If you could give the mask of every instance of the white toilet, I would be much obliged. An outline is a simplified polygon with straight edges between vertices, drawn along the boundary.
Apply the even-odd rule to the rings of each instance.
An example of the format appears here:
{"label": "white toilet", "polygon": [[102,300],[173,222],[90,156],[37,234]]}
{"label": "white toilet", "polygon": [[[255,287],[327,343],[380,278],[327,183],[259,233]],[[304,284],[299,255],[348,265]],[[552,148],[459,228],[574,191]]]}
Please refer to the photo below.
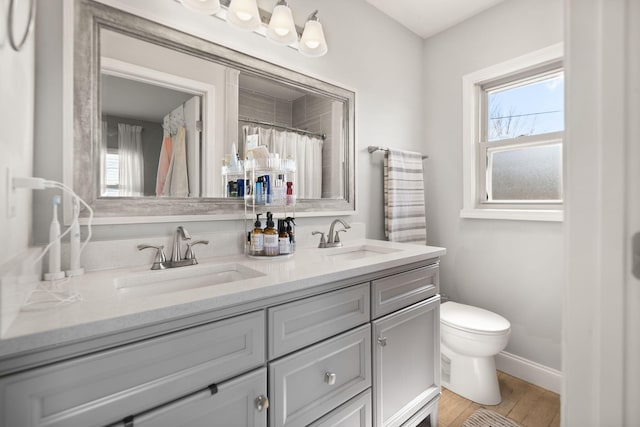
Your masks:
{"label": "white toilet", "polygon": [[497,379],[494,356],[506,347],[510,334],[510,322],[503,317],[490,311],[450,301],[442,304],[440,310],[442,369],[442,385],[453,392],[477,403],[485,405],[495,405],[501,402],[501,396]]}

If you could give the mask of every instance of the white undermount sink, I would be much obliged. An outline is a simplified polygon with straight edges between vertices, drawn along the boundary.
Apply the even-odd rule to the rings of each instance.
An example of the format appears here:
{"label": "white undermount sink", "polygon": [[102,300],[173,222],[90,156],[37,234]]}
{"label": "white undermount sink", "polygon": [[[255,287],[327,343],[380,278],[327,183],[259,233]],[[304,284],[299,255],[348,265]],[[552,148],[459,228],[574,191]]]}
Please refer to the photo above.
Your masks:
{"label": "white undermount sink", "polygon": [[321,249],[323,255],[334,258],[349,260],[355,260],[392,253],[401,251],[400,249],[392,248],[370,244],[362,244],[364,245],[349,246],[334,248]]}
{"label": "white undermount sink", "polygon": [[234,263],[227,264],[197,265],[164,270],[149,271],[144,273],[138,273],[114,279],[114,285],[119,293],[134,296],[148,296],[224,284],[257,277],[264,276],[264,274],[240,264]]}

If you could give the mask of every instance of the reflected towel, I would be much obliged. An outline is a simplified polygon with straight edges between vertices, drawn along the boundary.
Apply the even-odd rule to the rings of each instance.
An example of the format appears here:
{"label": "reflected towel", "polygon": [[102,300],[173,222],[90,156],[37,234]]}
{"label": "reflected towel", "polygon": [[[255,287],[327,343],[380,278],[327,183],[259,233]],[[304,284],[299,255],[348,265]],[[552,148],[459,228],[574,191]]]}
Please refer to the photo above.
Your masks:
{"label": "reflected towel", "polygon": [[396,150],[388,150],[384,160],[384,192],[385,214],[385,234],[389,241],[406,242],[426,244],[427,235],[426,228],[423,169],[422,164],[422,155],[418,153]]}
{"label": "reflected towel", "polygon": [[184,127],[178,129],[177,134],[173,141],[173,151],[164,190],[164,194],[173,197],[189,197],[188,173],[186,155],[186,131]]}
{"label": "reflected towel", "polygon": [[158,166],[156,184],[156,195],[160,196],[164,195],[165,184],[167,177],[172,156],[172,142],[171,137],[168,133],[164,138],[162,143]]}

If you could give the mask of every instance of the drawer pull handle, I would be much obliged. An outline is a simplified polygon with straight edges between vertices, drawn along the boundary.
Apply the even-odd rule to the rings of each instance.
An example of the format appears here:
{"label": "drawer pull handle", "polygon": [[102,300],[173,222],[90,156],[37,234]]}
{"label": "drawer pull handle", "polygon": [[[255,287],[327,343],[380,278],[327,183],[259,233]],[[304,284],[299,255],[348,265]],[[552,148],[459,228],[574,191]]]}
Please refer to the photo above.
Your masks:
{"label": "drawer pull handle", "polygon": [[380,346],[385,347],[387,344],[387,338],[385,337],[381,337],[377,338],[377,341]]}
{"label": "drawer pull handle", "polygon": [[269,402],[268,397],[267,397],[263,395],[259,395],[255,400],[255,404],[258,411],[261,412],[269,408]]}
{"label": "drawer pull handle", "polygon": [[331,372],[326,372],[325,375],[324,381],[329,385],[334,385],[336,381],[336,374]]}

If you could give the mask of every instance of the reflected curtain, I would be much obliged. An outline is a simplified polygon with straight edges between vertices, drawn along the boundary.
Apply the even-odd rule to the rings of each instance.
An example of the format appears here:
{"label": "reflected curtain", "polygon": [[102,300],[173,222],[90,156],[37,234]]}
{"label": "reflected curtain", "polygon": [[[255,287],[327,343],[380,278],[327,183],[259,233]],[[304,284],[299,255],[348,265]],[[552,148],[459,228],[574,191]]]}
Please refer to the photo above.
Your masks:
{"label": "reflected curtain", "polygon": [[137,125],[133,125],[118,123],[118,139],[119,173],[120,196],[142,196],[144,193],[144,167],[142,147],[142,127]]}
{"label": "reflected curtain", "polygon": [[245,144],[247,135],[259,135],[259,145],[264,145],[272,153],[277,153],[281,159],[291,158],[296,160],[297,169],[294,175],[294,190],[298,198],[309,199],[318,199],[322,197],[322,149],[324,141],[318,137],[269,128],[250,126],[243,126],[242,128]]}

